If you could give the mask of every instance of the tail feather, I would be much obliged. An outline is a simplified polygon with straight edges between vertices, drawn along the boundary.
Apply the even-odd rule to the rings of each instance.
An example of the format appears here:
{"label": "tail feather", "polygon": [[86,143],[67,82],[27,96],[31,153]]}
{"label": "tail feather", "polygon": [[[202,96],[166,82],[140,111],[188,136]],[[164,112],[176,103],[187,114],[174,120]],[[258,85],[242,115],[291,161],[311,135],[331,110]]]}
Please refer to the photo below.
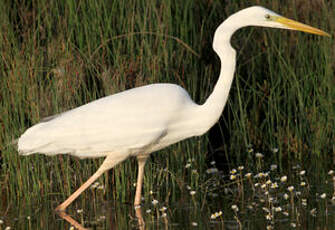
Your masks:
{"label": "tail feather", "polygon": [[17,147],[20,155],[29,155],[34,153],[39,152],[39,149],[44,146],[49,144],[46,140],[47,133],[44,132],[42,123],[38,123],[25,131],[17,141]]}

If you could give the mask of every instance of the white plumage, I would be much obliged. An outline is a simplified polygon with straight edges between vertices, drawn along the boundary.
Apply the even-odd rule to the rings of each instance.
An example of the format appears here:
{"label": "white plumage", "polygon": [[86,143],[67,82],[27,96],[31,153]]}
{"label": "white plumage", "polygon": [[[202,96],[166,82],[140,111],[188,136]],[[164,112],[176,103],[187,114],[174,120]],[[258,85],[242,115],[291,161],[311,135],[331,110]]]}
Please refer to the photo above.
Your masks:
{"label": "white plumage", "polygon": [[121,153],[130,156],[139,153],[149,153],[186,138],[196,135],[200,135],[206,131],[206,128],[201,126],[195,126],[193,122],[195,119],[202,120],[206,120],[206,116],[202,119],[197,116],[197,112],[200,112],[201,106],[193,103],[188,94],[184,89],[177,85],[169,84],[154,84],[128,90],[117,94],[105,97],[74,109],[60,114],[44,122],[41,122],[28,129],[20,138],[18,142],[18,146],[19,150],[22,155],[28,155],[37,152],[51,155],[63,153],[67,153],[82,158],[104,157],[108,154]]}
{"label": "white plumage", "polygon": [[28,155],[36,152],[51,155],[63,153],[68,153],[82,158],[91,157],[106,157],[103,163],[95,174],[55,210],[62,211],[83,191],[104,172],[131,156],[137,156],[139,167],[137,186],[134,205],[140,205],[141,191],[145,161],[150,153],[187,138],[205,133],[219,119],[227,99],[234,75],[236,61],[235,60],[236,53],[230,44],[231,37],[236,30],[246,26],[259,26],[298,30],[321,35],[329,35],[321,30],[290,20],[262,7],[254,6],[240,11],[232,15],[218,27],[214,35],[213,46],[221,61],[221,69],[219,78],[212,93],[203,105],[198,105],[192,101],[187,92],[179,86],[171,84],[154,84],[132,89],[100,99],[45,120],[28,129],[18,140],[18,149],[21,155]]}

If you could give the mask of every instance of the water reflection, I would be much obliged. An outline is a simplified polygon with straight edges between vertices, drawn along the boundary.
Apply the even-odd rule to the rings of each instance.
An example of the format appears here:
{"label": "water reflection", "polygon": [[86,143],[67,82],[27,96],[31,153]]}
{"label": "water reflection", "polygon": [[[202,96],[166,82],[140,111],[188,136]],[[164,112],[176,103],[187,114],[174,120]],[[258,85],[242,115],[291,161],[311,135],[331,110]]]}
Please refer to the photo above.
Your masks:
{"label": "water reflection", "polygon": [[[119,214],[115,208],[110,208],[112,209],[106,210],[109,217],[106,222],[106,216],[100,216],[94,221],[90,221],[82,219],[82,223],[80,223],[67,213],[63,211],[61,212],[56,212],[58,215],[60,217],[67,222],[72,226],[79,230],[87,230],[92,228],[90,227],[98,227],[98,223],[102,221],[100,220],[105,220],[105,226],[99,226],[101,227],[105,227],[106,229],[107,225],[108,225],[108,229],[123,229],[118,227],[120,226],[117,221]],[[138,207],[134,209],[134,211],[135,217],[131,218],[133,220],[138,223],[133,226],[133,227],[140,230],[144,230],[145,228],[145,222],[142,213],[142,207]],[[85,212],[84,210],[80,209],[76,213],[81,213]],[[169,229],[167,227],[167,220],[165,229]],[[102,209],[106,209],[103,206]],[[107,223],[109,219],[109,223],[107,224]]]}
{"label": "water reflection", "polygon": [[71,225],[80,230],[89,230],[80,224],[69,215],[66,212],[62,211],[61,212],[57,212],[57,213],[60,217],[66,221]]}
{"label": "water reflection", "polygon": [[[268,214],[262,205],[259,206],[255,205],[253,210],[249,210],[247,200],[244,207],[241,205],[238,212],[231,211],[231,199],[228,195],[227,199],[222,199],[205,203],[194,203],[190,200],[185,199],[179,202],[175,202],[168,206],[168,204],[158,204],[154,205],[150,202],[145,202],[142,208],[134,209],[133,205],[129,204],[125,204],[119,201],[111,202],[101,202],[94,200],[81,200],[81,202],[76,202],[67,212],[57,213],[53,211],[55,204],[49,201],[42,206],[35,204],[28,205],[26,204],[16,207],[11,206],[8,213],[0,208],[0,229],[6,229],[6,227],[11,227],[11,229],[26,229],[30,230],[47,229],[71,229],[72,226],[77,229],[157,229],[238,229],[241,227],[251,229],[265,229],[269,222],[265,217]],[[334,210],[334,205],[328,204],[326,208],[315,203],[316,211],[313,215],[308,212],[303,212],[304,208],[299,213],[299,222],[294,222],[291,218],[276,212],[274,209],[272,212],[276,217],[272,225],[276,228],[292,228],[293,225],[297,229],[334,229],[335,225]],[[218,213],[215,218],[210,216],[219,208],[222,209],[222,214]],[[301,207],[296,206],[296,211]],[[327,210],[327,212],[322,212],[322,210]],[[226,204],[227,208],[222,207]],[[322,199],[321,204],[324,203]]]}
{"label": "water reflection", "polygon": [[136,207],[135,210],[136,217],[138,221],[138,226],[140,230],[144,230],[145,228],[145,222],[142,215],[142,208],[140,207]]}

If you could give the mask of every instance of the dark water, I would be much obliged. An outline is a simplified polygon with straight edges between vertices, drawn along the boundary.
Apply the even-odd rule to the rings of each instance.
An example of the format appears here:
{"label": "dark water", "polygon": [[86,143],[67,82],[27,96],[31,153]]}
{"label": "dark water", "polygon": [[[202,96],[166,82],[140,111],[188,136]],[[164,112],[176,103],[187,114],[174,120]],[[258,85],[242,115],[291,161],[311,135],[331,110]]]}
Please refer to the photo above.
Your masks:
{"label": "dark water", "polygon": [[279,171],[276,165],[263,166],[263,170],[255,169],[249,172],[241,166],[231,170],[229,174],[224,175],[216,170],[215,165],[207,170],[205,180],[197,187],[185,185],[183,191],[176,192],[172,195],[159,192],[164,189],[159,186],[155,187],[156,191],[150,191],[144,190],[142,208],[135,210],[132,204],[133,195],[131,191],[126,203],[119,200],[108,200],[108,195],[102,195],[103,191],[98,188],[91,188],[83,193],[74,203],[69,206],[65,214],[59,215],[53,209],[64,200],[56,200],[52,194],[41,203],[33,200],[29,203],[20,203],[16,204],[9,202],[5,206],[0,203],[0,230],[19,229],[75,229],[73,225],[80,229],[335,229],[335,172],[330,169],[318,169],[316,174],[310,170],[306,170],[299,166],[290,167],[290,171],[285,173]]}
{"label": "dark water", "polygon": [[[304,205],[304,199],[293,197],[294,201],[289,197],[286,202],[271,204],[266,201],[266,197],[259,195],[254,195],[253,199],[245,194],[243,203],[238,200],[228,200],[239,192],[235,191],[227,194],[227,199],[222,198],[208,201],[202,200],[202,204],[191,196],[172,204],[168,204],[158,201],[157,205],[150,201],[144,201],[142,208],[135,211],[132,204],[113,201],[79,200],[69,207],[66,213],[72,220],[68,221],[62,218],[52,210],[57,206],[56,202],[52,201],[41,204],[12,206],[0,215],[1,222],[0,229],[76,229],[71,226],[75,226],[83,229],[335,229],[335,204],[330,197],[321,198],[321,194],[313,200],[309,198]],[[144,222],[144,228],[141,221],[142,217]],[[242,199],[240,194],[238,199]],[[294,202],[293,206],[290,202]]]}

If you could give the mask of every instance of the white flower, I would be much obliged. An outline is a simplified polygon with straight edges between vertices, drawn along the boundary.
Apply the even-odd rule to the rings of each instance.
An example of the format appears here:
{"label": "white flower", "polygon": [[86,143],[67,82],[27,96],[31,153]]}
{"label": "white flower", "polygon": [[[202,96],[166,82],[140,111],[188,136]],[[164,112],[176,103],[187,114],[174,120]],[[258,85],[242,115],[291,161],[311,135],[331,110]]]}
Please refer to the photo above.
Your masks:
{"label": "white flower", "polygon": [[261,153],[257,153],[255,154],[256,158],[260,158],[259,159],[264,157],[265,156]]}
{"label": "white flower", "polygon": [[210,163],[211,165],[215,165],[217,163],[215,161],[211,161]]}
{"label": "white flower", "polygon": [[278,188],[278,186],[277,182],[273,183],[271,185],[272,190],[273,189]]}
{"label": "white flower", "polygon": [[276,164],[272,164],[270,167],[271,172],[272,171],[276,170],[278,166]]}
{"label": "white flower", "polygon": [[154,199],[153,201],[152,199],[152,204],[155,205],[159,203],[158,200]]}
{"label": "white flower", "polygon": [[229,172],[232,174],[236,174],[237,170],[235,169],[233,169]]}
{"label": "white flower", "polygon": [[279,149],[275,147],[276,148],[272,148],[272,152],[275,153],[277,153]]}
{"label": "white flower", "polygon": [[324,193],[320,195],[320,198],[325,199],[326,197],[326,193]]}
{"label": "white flower", "polygon": [[78,214],[83,213],[83,209],[78,209],[77,212]]}
{"label": "white flower", "polygon": [[275,211],[277,212],[281,212],[283,209],[280,207],[275,207]]}
{"label": "white flower", "polygon": [[303,181],[299,184],[303,187],[306,186],[306,182]]}
{"label": "white flower", "polygon": [[164,206],[158,210],[162,211],[160,212],[164,212],[167,208]]}
{"label": "white flower", "polygon": [[[94,189],[98,187],[99,186],[99,182],[95,182],[94,184],[89,187],[92,189]],[[136,187],[136,184],[135,185]]]}
{"label": "white flower", "polygon": [[283,176],[280,178],[281,182],[286,182],[287,180],[287,176]]}
{"label": "white flower", "polygon": [[218,169],[214,167],[212,168],[210,168],[206,170],[206,173],[209,174],[213,174],[218,172]]}
{"label": "white flower", "polygon": [[232,175],[234,174],[230,175],[230,180],[235,180],[236,179],[236,175]]}
{"label": "white flower", "polygon": [[168,215],[166,213],[162,213],[161,217],[164,218]]}
{"label": "white flower", "polygon": [[280,207],[276,207],[273,209],[277,212],[281,212],[282,210],[282,208]]}
{"label": "white flower", "polygon": [[286,201],[289,197],[289,196],[286,192],[283,196]]}
{"label": "white flower", "polygon": [[1,218],[0,220],[0,224],[1,226],[4,222]]}
{"label": "white flower", "polygon": [[211,219],[215,219],[223,214],[223,212],[221,211],[217,212],[216,212],[211,215]]}
{"label": "white flower", "polygon": [[238,169],[240,171],[242,171],[244,168],[244,166],[239,166]]}
{"label": "white flower", "polygon": [[302,170],[302,172],[301,170],[299,174],[302,176],[305,175],[306,171],[305,170]]}
{"label": "white flower", "polygon": [[330,170],[328,173],[328,175],[333,175],[334,174],[334,170]]}
{"label": "white flower", "polygon": [[190,191],[190,195],[192,195],[192,196],[196,194],[196,191]]}
{"label": "white flower", "polygon": [[[103,190],[104,189],[104,185],[100,185],[96,188],[99,190]],[[136,188],[136,183],[134,183],[135,185]]]}
{"label": "white flower", "polygon": [[253,206],[252,205],[248,205],[247,208],[251,210],[253,210]]}
{"label": "white flower", "polygon": [[245,173],[245,177],[250,178],[252,174],[251,173],[247,173],[246,175]]}
{"label": "white flower", "polygon": [[198,226],[198,224],[199,223],[195,222],[190,223],[193,225],[191,226]]}
{"label": "white flower", "polygon": [[191,167],[191,163],[187,163],[185,166],[186,169]]}
{"label": "white flower", "polygon": [[316,216],[317,211],[315,207],[314,209],[310,210],[310,214],[313,216]]}
{"label": "white flower", "polygon": [[239,210],[238,206],[236,205],[232,205],[231,208],[236,212],[240,211]]}
{"label": "white flower", "polygon": [[151,213],[151,209],[147,209],[146,212],[146,213],[150,214],[148,213]]}
{"label": "white flower", "polygon": [[256,177],[257,178],[261,178],[267,176],[267,174],[262,172],[261,172],[257,174]]}
{"label": "white flower", "polygon": [[294,186],[290,186],[286,189],[291,192],[294,190]]}

